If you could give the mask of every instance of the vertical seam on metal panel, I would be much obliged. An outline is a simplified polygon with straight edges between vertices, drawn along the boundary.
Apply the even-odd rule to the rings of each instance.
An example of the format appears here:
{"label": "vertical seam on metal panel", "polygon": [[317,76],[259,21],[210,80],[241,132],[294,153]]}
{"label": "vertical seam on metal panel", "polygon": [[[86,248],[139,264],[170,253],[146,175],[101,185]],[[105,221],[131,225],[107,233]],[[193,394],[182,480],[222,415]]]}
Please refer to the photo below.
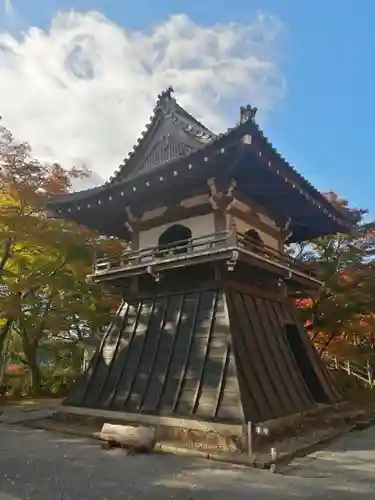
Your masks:
{"label": "vertical seam on metal panel", "polygon": [[[149,316],[147,323],[147,325],[144,336],[143,337],[141,349],[136,365],[132,379],[130,383],[128,391],[122,406],[125,407],[128,401],[129,397],[132,392],[135,381],[138,374],[138,371],[141,360],[143,354],[149,327],[152,320],[153,313],[154,311],[155,303],[157,299],[157,295],[152,298],[152,304],[150,309]],[[137,326],[138,328],[138,324],[137,322]]]}
{"label": "vertical seam on metal panel", "polygon": [[284,394],[289,400],[289,405],[281,395],[280,400],[283,407],[286,412],[290,412],[290,405],[293,410],[294,404],[293,399],[291,399],[290,395],[284,380],[282,372],[279,366],[279,361],[274,351],[272,341],[269,337],[268,331],[264,323],[263,318],[258,306],[257,302],[257,298],[254,298],[254,305],[257,311],[260,323],[265,335],[265,339],[269,347],[269,351],[271,355],[272,361],[280,378],[281,386],[283,389]]}
{"label": "vertical seam on metal panel", "polygon": [[163,380],[162,387],[160,392],[158,401],[156,406],[156,410],[159,410],[160,403],[165,391],[165,387],[170,370],[171,364],[173,357],[177,338],[180,332],[180,326],[182,314],[184,308],[185,294],[181,294],[181,303],[179,311],[177,317],[175,332],[168,360],[167,368],[164,375]]}
{"label": "vertical seam on metal panel", "polygon": [[[222,401],[225,388],[226,375],[230,357],[231,351],[231,337],[227,338],[227,343],[222,365],[222,370],[220,376],[220,380],[218,388],[216,399],[216,403],[214,412],[213,416],[216,420],[219,410],[220,412],[220,406]],[[239,396],[241,408],[243,413],[242,401],[240,394],[240,387],[239,390]],[[228,319],[229,321],[229,314]],[[237,379],[238,381],[238,374]]]}
{"label": "vertical seam on metal panel", "polygon": [[[250,313],[246,300],[245,294],[239,292],[240,299],[242,303],[246,317],[248,321],[251,333],[255,344],[259,353],[259,361],[263,369],[265,377],[268,378],[268,382],[266,382],[269,388],[276,397],[275,402],[279,401],[278,407],[283,407],[280,401],[280,398],[271,373],[269,372],[268,365],[269,359],[268,361],[263,351],[263,347],[259,341],[255,326],[253,325],[252,316]],[[262,377],[257,372],[256,377],[259,381],[260,389],[272,416],[275,415],[275,409],[269,398],[273,396],[265,388],[262,382]],[[254,306],[255,314],[259,314],[255,307],[255,302],[253,297],[249,296]],[[245,339],[244,341],[247,351],[249,351],[248,344]],[[263,340],[267,345],[266,339]],[[259,332],[261,336],[263,332]],[[262,325],[260,325],[261,329]]]}
{"label": "vertical seam on metal panel", "polygon": [[195,392],[194,399],[194,404],[191,413],[193,414],[196,412],[201,394],[202,390],[202,385],[203,377],[205,372],[207,359],[209,351],[211,341],[216,318],[217,307],[219,291],[217,288],[214,293],[214,302],[212,306],[211,320],[204,354],[202,366],[199,378],[198,385]]}
{"label": "vertical seam on metal panel", "polygon": [[281,359],[281,363],[284,367],[288,377],[291,383],[290,387],[288,382],[285,384],[288,393],[294,406],[297,411],[301,408],[301,403],[304,404],[299,394],[300,387],[295,378],[293,374],[289,369],[288,364],[288,349],[285,350],[286,344],[280,336],[283,336],[284,332],[281,327],[281,332],[273,320],[273,309],[268,307],[267,299],[263,299],[262,302],[264,310],[267,312],[268,319],[270,326],[274,333],[275,340],[277,344],[279,353],[282,357]]}
{"label": "vertical seam on metal panel", "polygon": [[200,300],[201,292],[197,292],[197,298],[194,312],[193,321],[189,338],[186,355],[185,354],[183,369],[181,374],[172,408],[172,412],[175,412],[178,404],[182,387],[183,382],[185,378],[188,362],[189,362],[192,343],[192,340],[195,334],[196,323],[198,315],[200,304]]}
{"label": "vertical seam on metal panel", "polygon": [[113,356],[109,365],[105,379],[100,388],[98,391],[96,399],[97,402],[100,406],[100,400],[103,392],[108,382],[109,376],[111,372],[113,365],[115,362],[120,342],[125,321],[127,320],[130,306],[129,306],[128,302],[127,304],[126,310],[121,320],[121,324],[119,327],[118,336],[116,342],[114,351]]}
{"label": "vertical seam on metal panel", "polygon": [[[264,401],[267,406],[269,410],[271,415],[275,412],[274,411],[263,389],[261,378],[259,374],[255,368],[252,363],[252,358],[245,338],[246,334],[244,330],[240,320],[238,320],[238,326],[239,330],[238,335],[241,340],[241,342],[244,352],[248,355],[246,356],[251,362],[251,370],[258,386],[259,390],[263,397]],[[244,311],[248,322],[251,328],[251,332],[259,352],[261,354],[261,350],[256,336],[254,333],[252,326],[249,320],[249,316],[242,293],[237,291],[235,292],[231,292],[230,299],[232,303],[232,307],[237,315],[235,316],[240,316],[236,308],[234,300],[232,297],[232,293],[235,293],[243,304]],[[261,419],[264,413],[259,406],[260,403],[258,399],[251,388],[251,385],[248,380],[245,375],[244,378],[249,393],[253,402],[254,409]],[[242,372],[242,365],[241,370]]]}
{"label": "vertical seam on metal panel", "polygon": [[166,300],[164,313],[162,316],[157,334],[156,343],[152,358],[148,377],[141,401],[138,405],[137,409],[142,412],[142,410],[148,389],[150,384],[150,380],[152,376],[157,356],[159,351],[160,343],[162,335],[162,332],[165,326],[170,300],[170,296],[166,296]]}
{"label": "vertical seam on metal panel", "polygon": [[142,301],[138,303],[136,318],[135,317],[134,326],[132,331],[130,337],[128,345],[128,350],[126,353],[123,365],[120,372],[118,377],[108,404],[107,408],[111,407],[116,397],[118,389],[126,367],[129,356],[129,351],[131,347],[135,334],[138,324],[139,319],[143,305]]}
{"label": "vertical seam on metal panel", "polygon": [[[83,394],[81,398],[81,404],[83,404],[89,390],[93,377],[97,370],[99,363],[102,358],[102,354],[105,343],[107,340],[118,315],[122,310],[127,301],[122,300],[121,304],[118,308],[114,317],[101,341],[97,354],[94,366],[91,372]],[[89,366],[88,370],[92,368]]]}
{"label": "vertical seam on metal panel", "polygon": [[[330,401],[336,400],[341,395],[336,383],[335,383],[333,379],[329,379],[330,376],[319,355],[312,341],[308,337],[308,342],[311,344],[310,347],[312,350],[312,355],[318,366],[317,367],[321,372],[321,374],[324,380],[324,384],[320,379],[314,368],[314,370],[322,386],[324,392],[327,397]],[[292,312],[288,311],[289,314],[293,320],[301,336],[302,334],[301,329],[303,328],[300,324],[295,315],[295,311]],[[303,342],[306,350],[307,350],[306,342]]]}
{"label": "vertical seam on metal panel", "polygon": [[[285,407],[279,393],[272,370],[270,370],[270,359],[266,356],[265,351],[271,351],[267,336],[264,332],[264,328],[259,317],[259,313],[256,306],[255,297],[249,294],[242,294],[242,299],[245,307],[245,311],[252,331],[257,344],[264,369],[274,393],[276,405],[284,412]],[[261,343],[258,339],[258,331],[257,326],[259,326],[259,340],[261,337],[262,341]],[[269,401],[269,406],[271,406],[273,412],[275,411]],[[276,367],[273,365],[275,369],[275,374],[277,375]],[[253,324],[255,320],[256,324]]]}
{"label": "vertical seam on metal panel", "polygon": [[270,306],[273,311],[277,323],[280,327],[285,344],[291,360],[296,371],[299,375],[299,377],[302,382],[303,386],[305,389],[306,394],[308,401],[313,402],[313,399],[310,392],[300,371],[298,367],[297,363],[293,354],[291,351],[289,343],[286,338],[286,336],[283,325],[277,312],[276,306],[271,300],[270,305]]}

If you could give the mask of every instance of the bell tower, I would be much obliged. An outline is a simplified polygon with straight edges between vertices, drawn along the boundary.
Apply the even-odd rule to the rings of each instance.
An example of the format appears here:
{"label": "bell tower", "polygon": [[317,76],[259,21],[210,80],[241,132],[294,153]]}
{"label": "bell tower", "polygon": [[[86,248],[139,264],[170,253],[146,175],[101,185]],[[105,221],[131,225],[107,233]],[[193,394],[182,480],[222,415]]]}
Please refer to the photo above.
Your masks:
{"label": "bell tower", "polygon": [[156,417],[233,424],[264,421],[339,401],[341,395],[316,353],[296,313],[292,297],[296,292],[313,293],[323,285],[309,266],[296,262],[283,251],[285,243],[305,241],[321,235],[348,230],[350,218],[333,205],[299,174],[273,147],[255,122],[256,107],[241,107],[241,122],[225,134],[215,135],[178,104],[169,90],[159,95],[152,118],[135,147],[113,178],[101,187],[52,200],[48,208],[79,223],[128,241],[131,246],[119,261],[96,260],[91,278],[97,283],[110,283],[122,289],[124,299],[88,369],[73,387],[66,401],[70,407],[96,409],[127,414],[132,421],[153,422]]}

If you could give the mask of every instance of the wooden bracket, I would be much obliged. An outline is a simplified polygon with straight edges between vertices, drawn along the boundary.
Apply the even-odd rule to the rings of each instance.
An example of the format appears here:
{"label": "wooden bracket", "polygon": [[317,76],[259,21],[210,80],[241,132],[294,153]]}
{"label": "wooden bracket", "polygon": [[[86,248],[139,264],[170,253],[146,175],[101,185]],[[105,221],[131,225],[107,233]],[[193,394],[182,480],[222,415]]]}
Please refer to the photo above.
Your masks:
{"label": "wooden bracket", "polygon": [[208,178],[207,182],[210,192],[209,200],[213,209],[216,210],[220,210],[229,211],[234,202],[234,191],[237,184],[235,180],[231,179],[230,183],[226,191],[218,191],[216,183],[215,178]]}
{"label": "wooden bracket", "polygon": [[134,233],[138,231],[142,213],[136,214],[134,214],[130,206],[129,205],[125,207],[125,212],[127,216],[127,220],[125,221],[125,225],[130,232]]}
{"label": "wooden bracket", "polygon": [[148,266],[147,269],[147,273],[151,275],[156,283],[158,283],[159,282],[161,278],[161,274],[159,272],[155,272],[154,268],[152,266]]}
{"label": "wooden bracket", "polygon": [[281,228],[281,235],[285,243],[292,235],[294,233],[290,230],[291,218],[288,218],[285,223]]}
{"label": "wooden bracket", "polygon": [[230,257],[226,262],[228,271],[231,272],[233,272],[236,264],[238,260],[239,256],[239,252],[237,251],[233,251],[231,256]]}

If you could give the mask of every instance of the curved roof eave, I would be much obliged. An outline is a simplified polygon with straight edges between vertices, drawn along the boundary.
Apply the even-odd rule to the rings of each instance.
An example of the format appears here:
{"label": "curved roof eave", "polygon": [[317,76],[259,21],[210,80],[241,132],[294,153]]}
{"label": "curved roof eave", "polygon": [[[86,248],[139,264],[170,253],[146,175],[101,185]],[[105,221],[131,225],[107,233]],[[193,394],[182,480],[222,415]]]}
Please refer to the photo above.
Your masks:
{"label": "curved roof eave", "polygon": [[[335,215],[350,227],[353,219],[349,211],[344,211],[336,207],[319,191],[292,166],[272,144],[255,121],[253,115],[247,121],[241,122],[223,134],[215,135],[211,133],[173,100],[173,108],[178,107],[180,116],[184,113],[190,122],[195,122],[201,129],[197,137],[210,133],[212,141],[205,143],[199,150],[194,151],[183,157],[179,157],[160,165],[157,170],[197,155],[208,156],[214,150],[222,147],[232,140],[241,140],[246,135],[254,136],[254,145],[258,147],[260,156],[264,147],[266,151],[266,156],[273,155],[276,161],[269,160],[268,164],[271,169],[281,170],[287,181],[295,184],[319,205]],[[101,186],[56,197],[50,200],[48,205],[51,209],[88,200],[102,193],[109,193],[113,190],[146,176],[149,172],[142,172],[132,180],[127,175],[120,178],[126,165],[122,165],[113,178]],[[169,96],[173,89],[168,89],[160,95],[152,117],[143,138],[138,140],[139,145],[129,154],[128,161],[136,161],[137,152],[136,148],[141,148],[139,143],[144,141],[146,135],[152,134],[152,129],[156,125],[160,115],[161,108],[173,99]],[[182,116],[183,122],[187,123]]]}

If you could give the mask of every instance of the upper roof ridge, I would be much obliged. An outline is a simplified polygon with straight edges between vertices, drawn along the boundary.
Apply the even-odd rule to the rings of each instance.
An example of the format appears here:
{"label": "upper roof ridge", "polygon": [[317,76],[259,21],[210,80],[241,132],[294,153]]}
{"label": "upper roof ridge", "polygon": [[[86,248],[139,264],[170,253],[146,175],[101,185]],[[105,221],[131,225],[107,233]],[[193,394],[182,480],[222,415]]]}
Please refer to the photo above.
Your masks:
{"label": "upper roof ridge", "polygon": [[134,155],[138,150],[148,134],[162,114],[169,119],[185,133],[196,138],[200,143],[207,144],[218,137],[206,127],[196,119],[181,106],[180,106],[172,95],[174,92],[173,86],[169,86],[166,90],[158,94],[156,104],[150,117],[148,122],[138,138],[137,142],[114,174],[109,179],[105,184],[106,185],[115,183],[121,180],[130,161]]}

